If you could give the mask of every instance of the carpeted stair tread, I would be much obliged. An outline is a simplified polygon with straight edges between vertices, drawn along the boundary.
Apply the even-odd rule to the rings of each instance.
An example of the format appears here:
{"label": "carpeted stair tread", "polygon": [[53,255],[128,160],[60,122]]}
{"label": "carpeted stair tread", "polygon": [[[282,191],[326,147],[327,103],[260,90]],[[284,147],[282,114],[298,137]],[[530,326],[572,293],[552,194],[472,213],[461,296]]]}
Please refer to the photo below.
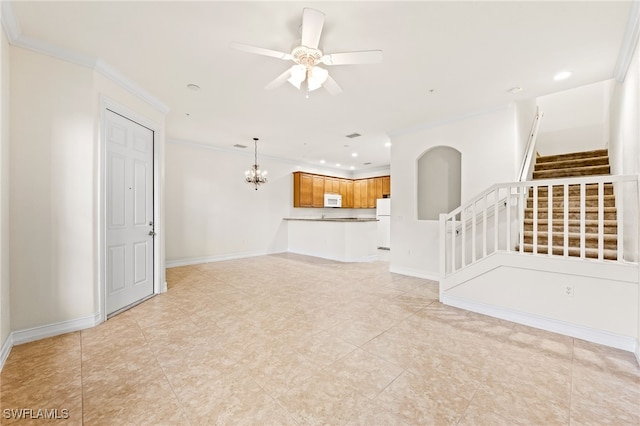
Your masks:
{"label": "carpeted stair tread", "polygon": [[573,159],[558,161],[536,162],[535,166],[535,170],[538,171],[556,169],[562,169],[580,167],[603,165],[609,165],[609,158],[605,155],[606,156]]}
{"label": "carpeted stair tread", "polygon": [[[609,260],[617,260],[617,250],[609,249],[603,249],[603,258]],[[585,248],[585,257],[598,259],[598,249],[592,248]],[[581,254],[579,247],[568,247],[568,255],[574,257],[579,257]],[[564,246],[552,246],[552,255],[564,255]],[[539,245],[537,249],[537,253],[548,254],[548,246],[544,245]],[[523,252],[533,253],[533,244],[525,244],[523,246]]]}
{"label": "carpeted stair tread", "polygon": [[592,176],[601,175],[610,175],[610,165],[597,165],[595,166],[588,166],[576,168],[570,168],[535,171],[533,173],[533,180],[544,179],[562,178],[569,177]]}
{"label": "carpeted stair tread", "polygon": [[[585,197],[585,207],[597,207],[599,204],[599,197],[596,195],[590,195]],[[553,208],[564,208],[564,196],[558,196],[552,195],[552,204]],[[579,208],[581,203],[580,196],[568,196],[568,204],[570,207]],[[603,198],[603,203],[604,207],[615,207],[615,197],[612,195],[605,195]],[[539,207],[548,207],[548,196],[543,197],[539,196],[537,201]],[[534,202],[533,198],[529,196],[526,207],[532,208]]]}
{"label": "carpeted stair tread", "polygon": [[[598,184],[585,184],[585,195],[589,196],[598,194]],[[573,185],[568,185],[569,196],[580,196],[580,185],[575,184]],[[553,185],[552,195],[555,197],[556,196],[564,195],[564,185]],[[614,194],[612,182],[603,184],[603,189],[604,195],[612,195]],[[544,196],[546,197],[548,193],[548,186],[542,186],[538,188],[538,197]],[[534,188],[529,188],[529,196],[532,197],[534,192]]]}
{"label": "carpeted stair tread", "polygon": [[536,164],[540,163],[560,161],[565,161],[574,159],[578,159],[596,157],[608,156],[608,149],[598,149],[600,150],[595,150],[569,153],[536,157]]}
{"label": "carpeted stair tread", "polygon": [[[604,248],[609,249],[617,249],[617,234],[603,234],[603,240]],[[585,246],[588,248],[598,248],[598,234],[585,234]],[[579,247],[581,242],[581,233],[568,233],[569,241],[569,247]],[[564,245],[564,233],[554,231],[552,243],[555,245]],[[538,232],[537,237],[537,241],[538,245],[548,245],[548,232]],[[528,244],[533,244],[533,231],[524,231],[524,242]]]}
{"label": "carpeted stair tread", "polygon": [[[603,234],[617,234],[617,220],[603,220]],[[599,228],[598,220],[585,220],[585,232],[590,233],[597,233]],[[552,228],[554,232],[564,232],[564,222],[563,218],[552,220]],[[580,220],[572,219],[568,221],[568,228],[569,232],[580,232],[581,229],[580,224]],[[537,220],[538,231],[548,231],[548,218]],[[525,231],[533,231],[533,218],[528,218],[524,220],[524,225],[523,227]]]}

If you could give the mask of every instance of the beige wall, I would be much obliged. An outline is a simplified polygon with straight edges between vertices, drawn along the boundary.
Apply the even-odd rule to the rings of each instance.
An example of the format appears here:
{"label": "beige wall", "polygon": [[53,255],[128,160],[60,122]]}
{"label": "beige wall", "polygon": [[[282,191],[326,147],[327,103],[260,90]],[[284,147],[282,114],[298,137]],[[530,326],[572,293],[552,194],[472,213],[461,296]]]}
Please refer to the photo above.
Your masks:
{"label": "beige wall", "polygon": [[9,252],[9,237],[10,233],[9,224],[9,195],[10,191],[9,182],[9,149],[10,115],[9,111],[10,87],[10,65],[9,44],[4,31],[0,28],[0,61],[1,65],[0,70],[0,194],[0,348],[4,343],[10,334],[10,297]]}
{"label": "beige wall", "polygon": [[11,330],[16,331],[91,317],[98,312],[98,243],[99,239],[100,97],[104,95],[164,127],[164,116],[94,70],[12,46],[11,81],[11,218]]}

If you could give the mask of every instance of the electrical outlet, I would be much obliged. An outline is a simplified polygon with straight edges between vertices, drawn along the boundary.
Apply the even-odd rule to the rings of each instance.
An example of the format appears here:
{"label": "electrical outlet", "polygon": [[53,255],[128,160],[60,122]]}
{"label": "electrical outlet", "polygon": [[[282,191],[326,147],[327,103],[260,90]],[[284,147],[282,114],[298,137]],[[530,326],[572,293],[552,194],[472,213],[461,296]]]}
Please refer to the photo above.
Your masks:
{"label": "electrical outlet", "polygon": [[571,285],[564,285],[563,288],[563,293],[568,297],[573,297],[574,295],[574,287]]}

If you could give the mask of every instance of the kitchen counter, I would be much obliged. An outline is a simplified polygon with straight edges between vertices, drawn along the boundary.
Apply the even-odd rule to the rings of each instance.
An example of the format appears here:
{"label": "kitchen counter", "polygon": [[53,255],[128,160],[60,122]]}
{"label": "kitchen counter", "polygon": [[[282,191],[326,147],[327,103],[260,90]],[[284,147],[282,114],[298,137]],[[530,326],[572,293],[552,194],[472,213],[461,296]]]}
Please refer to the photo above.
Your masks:
{"label": "kitchen counter", "polygon": [[367,222],[376,221],[379,219],[373,218],[357,218],[347,217],[343,218],[333,217],[316,218],[310,217],[302,217],[298,218],[284,218],[284,220],[293,221],[293,220],[298,221],[316,221],[339,222]]}
{"label": "kitchen counter", "polygon": [[329,217],[323,218],[304,217],[300,218],[283,218],[287,222],[288,232],[288,252],[318,257],[345,262],[355,262],[372,261],[377,259],[376,237],[377,233],[377,218],[349,218]]}

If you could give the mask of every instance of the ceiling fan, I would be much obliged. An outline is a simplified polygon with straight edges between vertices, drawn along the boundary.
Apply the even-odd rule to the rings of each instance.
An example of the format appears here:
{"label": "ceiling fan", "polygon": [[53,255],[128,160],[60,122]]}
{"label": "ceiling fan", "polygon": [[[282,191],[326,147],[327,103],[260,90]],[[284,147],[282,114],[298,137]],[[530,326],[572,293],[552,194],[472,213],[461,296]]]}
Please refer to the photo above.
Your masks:
{"label": "ceiling fan", "polygon": [[318,65],[322,64],[329,66],[337,65],[378,63],[382,61],[382,50],[358,51],[328,54],[324,54],[318,47],[325,17],[321,11],[309,8],[303,8],[300,45],[296,47],[289,53],[238,43],[231,43],[231,47],[238,50],[273,57],[284,60],[290,60],[294,62],[292,66],[268,84],[264,89],[274,89],[288,81],[299,90],[305,80],[308,92],[323,87],[331,94],[335,95],[341,93],[342,89],[330,75],[326,69]]}

